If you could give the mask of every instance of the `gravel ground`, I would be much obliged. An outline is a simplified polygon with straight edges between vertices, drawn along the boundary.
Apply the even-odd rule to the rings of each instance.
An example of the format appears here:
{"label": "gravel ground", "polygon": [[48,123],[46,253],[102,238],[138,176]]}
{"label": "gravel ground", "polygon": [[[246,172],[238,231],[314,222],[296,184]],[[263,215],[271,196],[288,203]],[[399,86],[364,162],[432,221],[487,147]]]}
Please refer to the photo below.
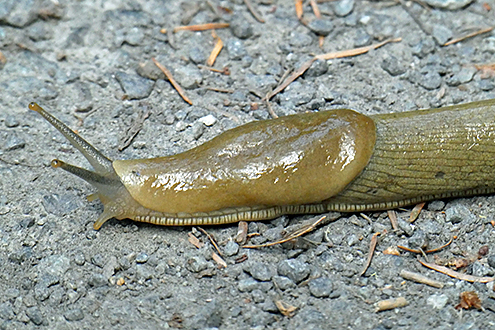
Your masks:
{"label": "gravel ground", "polygon": [[[243,249],[235,241],[237,225],[204,228],[217,239],[227,265],[225,269],[212,259],[213,248],[204,234],[196,228],[169,228],[112,219],[96,232],[91,226],[103,208],[99,202],[87,202],[85,198],[95,190],[77,178],[49,166],[53,157],[88,166],[79,153],[37,114],[26,109],[29,102],[34,100],[72,127],[112,159],[147,158],[177,153],[202,143],[228,129],[250,121],[269,118],[267,107],[259,98],[275,87],[287,69],[296,68],[314,55],[370,45],[393,37],[402,39],[361,56],[315,62],[305,74],[272,99],[273,110],[280,116],[307,111],[347,107],[369,114],[395,112],[494,98],[495,81],[488,71],[478,71],[474,65],[494,63],[495,33],[489,32],[446,47],[439,46],[450,39],[493,25],[495,1],[426,1],[433,5],[451,7],[426,9],[415,3],[402,6],[394,2],[345,0],[319,3],[322,19],[316,20],[309,4],[303,7],[308,27],[298,22],[293,1],[263,0],[252,3],[267,22],[256,22],[242,1],[178,1],[2,0],[0,11],[0,49],[7,63],[0,58],[0,167],[0,329],[94,329],[109,328],[132,329],[182,328],[191,329],[490,329],[495,325],[493,284],[469,284],[423,268],[409,252],[391,256],[382,252],[397,245],[422,246],[428,241],[433,248],[458,235],[453,244],[435,255],[436,262],[471,259],[463,271],[476,276],[492,276],[495,272],[495,251],[475,260],[481,246],[495,247],[490,223],[495,217],[493,196],[430,202],[412,226],[407,221],[411,210],[397,210],[401,230],[393,232],[386,212],[367,213],[370,221],[355,213],[320,227],[297,242],[256,250]],[[225,45],[214,65],[218,69],[229,68],[230,76],[201,68],[216,43],[211,31],[160,33],[161,28],[209,22],[230,22],[230,28],[215,30]],[[250,239],[253,244],[279,239],[288,228],[315,216],[285,216],[274,220],[249,224],[249,232],[261,234]],[[169,68],[195,105],[187,105],[150,62],[153,57]],[[446,284],[440,289],[404,280],[398,273],[403,269],[421,273]],[[476,291],[485,309],[455,310],[462,291]],[[389,311],[375,312],[376,301],[405,296],[409,305]],[[389,232],[381,236],[371,266],[363,277],[358,275],[365,264],[373,232]],[[129,146],[120,151],[127,136],[142,123],[142,128]],[[297,308],[291,317],[282,315],[276,302]],[[204,245],[198,249],[188,241],[191,234]],[[318,34],[325,35],[322,49],[318,45]],[[424,26],[416,24],[410,13]]]}

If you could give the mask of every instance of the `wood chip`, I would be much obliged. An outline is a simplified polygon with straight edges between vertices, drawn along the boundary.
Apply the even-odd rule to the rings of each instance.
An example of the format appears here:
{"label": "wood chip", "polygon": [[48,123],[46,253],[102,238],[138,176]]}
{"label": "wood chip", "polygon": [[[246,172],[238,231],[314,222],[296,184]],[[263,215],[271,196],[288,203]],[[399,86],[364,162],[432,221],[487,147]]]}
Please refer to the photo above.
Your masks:
{"label": "wood chip", "polygon": [[402,269],[404,270],[401,270],[399,275],[405,279],[413,281],[419,283],[428,285],[434,287],[438,288],[442,288],[444,287],[444,283],[429,278],[419,273],[417,273],[409,271]]}
{"label": "wood chip", "polygon": [[227,264],[226,263],[217,253],[213,252],[212,253],[212,259],[217,263],[219,267],[227,268]]}
{"label": "wood chip", "polygon": [[393,230],[395,231],[399,229],[398,223],[397,214],[396,212],[392,210],[388,210],[387,213],[391,223]]}
{"label": "wood chip", "polygon": [[478,295],[475,291],[465,291],[460,293],[460,303],[454,308],[459,309],[468,309],[475,308],[479,310],[483,309],[482,308],[481,305],[481,301]]}
{"label": "wood chip", "polygon": [[124,278],[120,277],[117,281],[116,284],[119,286],[121,286],[125,284],[125,282]]}
{"label": "wood chip", "polygon": [[204,242],[203,244],[192,232],[189,232],[188,235],[188,241],[197,248],[199,249],[204,246]]}
{"label": "wood chip", "polygon": [[400,252],[398,251],[397,247],[393,246],[391,246],[387,248],[381,253],[388,255],[391,255],[400,256]]}
{"label": "wood chip", "polygon": [[419,217],[419,215],[425,204],[424,202],[416,205],[411,212],[409,219],[409,222],[412,223]]}
{"label": "wood chip", "polygon": [[225,28],[229,27],[229,23],[204,23],[206,24],[193,25],[179,26],[174,28],[173,32],[184,31],[203,31],[207,30]]}
{"label": "wood chip", "polygon": [[246,243],[247,239],[248,227],[248,223],[245,221],[240,221],[238,224],[238,229],[237,234],[235,240],[238,243],[242,245]]}
{"label": "wood chip", "polygon": [[375,304],[375,312],[377,312],[394,309],[408,305],[408,302],[405,297],[397,297],[399,298],[394,298],[380,301]]}
{"label": "wood chip", "polygon": [[152,60],[157,67],[162,71],[173,86],[177,91],[182,98],[189,104],[191,105],[193,104],[191,100],[185,95],[185,91],[182,88],[175,80],[171,73],[165,66],[160,63],[154,58],[152,58]]}
{"label": "wood chip", "polygon": [[459,37],[445,43],[443,46],[446,46],[457,43],[466,39],[482,34],[492,31],[494,28],[495,27],[490,27],[488,28],[480,29],[480,30],[470,33],[464,36]]}
{"label": "wood chip", "polygon": [[265,21],[262,16],[253,6],[250,0],[244,0],[244,2],[249,11],[256,20],[261,23],[265,23]]}
{"label": "wood chip", "polygon": [[379,231],[378,233],[374,233],[371,239],[370,246],[368,254],[367,261],[363,268],[363,269],[359,275],[359,276],[363,276],[369,267],[371,263],[377,243],[378,237],[380,235]]}
{"label": "wood chip", "polygon": [[457,279],[462,280],[469,282],[487,283],[490,282],[494,281],[495,279],[494,277],[481,277],[470,275],[465,274],[457,272],[449,268],[439,265],[431,263],[425,262],[418,258],[418,261],[424,266],[428,268],[444,274]]}
{"label": "wood chip", "polygon": [[280,312],[282,314],[285,316],[289,317],[289,318],[295,315],[295,311],[297,310],[297,307],[291,305],[281,300],[275,300],[274,302],[276,306]]}
{"label": "wood chip", "polygon": [[4,66],[7,62],[7,58],[6,57],[3,53],[3,52],[0,51],[0,69],[4,67]]}
{"label": "wood chip", "polygon": [[206,62],[206,65],[210,67],[214,65],[215,62],[217,57],[222,49],[224,44],[221,38],[217,38],[216,44],[215,45],[208,58]]}

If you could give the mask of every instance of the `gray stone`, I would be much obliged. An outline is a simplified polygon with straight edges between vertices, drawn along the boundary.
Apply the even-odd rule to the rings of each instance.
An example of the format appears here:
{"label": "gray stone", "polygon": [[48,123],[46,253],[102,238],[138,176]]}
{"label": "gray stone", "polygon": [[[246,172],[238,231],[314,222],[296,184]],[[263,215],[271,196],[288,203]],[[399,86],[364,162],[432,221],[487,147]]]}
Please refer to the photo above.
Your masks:
{"label": "gray stone", "polygon": [[324,60],[316,60],[304,74],[305,77],[318,77],[328,72],[328,65],[326,61]]}
{"label": "gray stone", "polygon": [[296,259],[290,259],[279,262],[278,267],[278,275],[285,276],[292,280],[293,282],[298,283],[305,279],[310,274],[310,270],[309,265]]}
{"label": "gray stone", "polygon": [[70,309],[65,312],[64,315],[65,319],[68,321],[79,321],[83,319],[84,318],[84,314],[81,308],[73,308],[75,309]]}
{"label": "gray stone", "polygon": [[269,89],[272,88],[278,84],[274,77],[270,75],[262,75],[246,74],[245,78],[246,80],[247,86],[248,86],[250,90],[260,91],[264,91]]}
{"label": "gray stone", "polygon": [[460,71],[456,73],[448,80],[447,79],[447,84],[451,85],[452,86],[458,86],[458,85],[470,82],[473,78],[476,72],[477,72],[476,68],[470,66],[468,67],[463,67]]}
{"label": "gray stone", "polygon": [[384,59],[383,60],[380,67],[391,75],[394,76],[400,75],[406,72],[406,67],[400,63],[398,59],[394,56],[390,55],[391,56],[388,56]]}
{"label": "gray stone", "polygon": [[311,45],[313,41],[312,37],[310,36],[306,33],[302,33],[295,31],[291,31],[289,35],[289,43],[291,46],[298,47],[303,47]]}
{"label": "gray stone", "polygon": [[272,276],[272,273],[270,269],[267,265],[260,262],[255,262],[248,265],[245,270],[250,273],[253,278],[260,281],[267,281],[271,280]]}
{"label": "gray stone", "polygon": [[231,240],[229,240],[225,246],[223,250],[224,255],[228,257],[230,257],[237,254],[239,250],[239,245],[235,242]]}
{"label": "gray stone", "polygon": [[204,257],[202,256],[195,256],[187,260],[187,262],[185,266],[188,270],[194,273],[198,273],[203,270],[204,270],[208,267],[208,263]]}
{"label": "gray stone", "polygon": [[443,45],[452,38],[453,34],[451,30],[444,25],[436,24],[433,27],[432,31],[432,35],[439,45]]}
{"label": "gray stone", "polygon": [[331,280],[329,278],[325,277],[318,277],[320,278],[313,279],[308,282],[308,286],[311,294],[316,297],[318,298],[327,297],[332,293],[333,289],[333,284]]}
{"label": "gray stone", "polygon": [[247,53],[242,41],[238,39],[234,38],[229,38],[225,43],[226,48],[229,55],[229,59],[234,60],[239,60],[243,58]]}
{"label": "gray stone", "polygon": [[11,128],[13,128],[19,126],[19,123],[18,119],[14,116],[10,114],[7,114],[4,121],[6,127]]}
{"label": "gray stone", "polygon": [[148,97],[151,93],[153,89],[154,85],[154,81],[134,74],[128,74],[124,72],[120,72],[115,73],[115,77],[119,83],[122,89],[127,96],[129,100],[138,99],[143,99]]}
{"label": "gray stone", "polygon": [[398,224],[400,229],[408,236],[412,236],[414,232],[414,227],[410,225],[412,224],[400,217],[398,219]]}
{"label": "gray stone", "polygon": [[38,269],[40,273],[46,273],[54,276],[60,278],[65,274],[70,267],[70,258],[63,255],[52,255],[42,259],[38,265]]}
{"label": "gray stone", "polygon": [[199,85],[203,81],[203,77],[201,72],[195,65],[189,64],[190,65],[176,67],[174,71],[174,76],[177,81],[179,85],[186,89],[193,89],[199,87]]}
{"label": "gray stone", "polygon": [[414,233],[408,240],[408,244],[409,248],[414,249],[424,249],[428,247],[428,245],[429,241],[427,236],[424,231],[420,229],[416,229]]}
{"label": "gray stone", "polygon": [[35,307],[30,307],[26,309],[26,314],[31,321],[36,325],[40,325],[44,322],[44,318],[41,312],[38,307],[34,306]]}
{"label": "gray stone", "polygon": [[94,273],[90,275],[88,282],[89,285],[93,287],[101,287],[106,286],[108,285],[108,281],[106,277],[103,275],[98,273]]}
{"label": "gray stone", "polygon": [[17,133],[13,131],[11,131],[7,133],[7,137],[2,148],[7,151],[12,151],[17,149],[21,149],[25,147],[25,141],[23,138],[19,137]]}
{"label": "gray stone", "polygon": [[137,256],[136,257],[136,262],[139,263],[146,263],[148,261],[149,257],[146,253],[142,252],[140,254],[139,252]]}
{"label": "gray stone", "polygon": [[201,123],[199,122],[197,122],[193,124],[191,128],[191,133],[192,137],[194,140],[198,140],[203,134],[205,130],[205,126]]}
{"label": "gray stone", "polygon": [[238,282],[238,287],[239,291],[244,292],[250,292],[260,287],[260,283],[254,279],[252,278],[246,278],[248,279],[243,279]]}
{"label": "gray stone", "polygon": [[14,319],[15,315],[12,304],[9,302],[7,301],[0,304],[0,318],[6,320],[10,320]]}
{"label": "gray stone", "polygon": [[340,17],[343,17],[348,15],[352,12],[354,5],[354,0],[341,0],[336,2],[335,2],[334,6],[333,6],[335,14]]}
{"label": "gray stone", "polygon": [[37,15],[38,5],[37,1],[31,0],[15,0],[10,1],[3,1],[0,7],[0,24],[5,24],[12,25],[16,27],[24,27],[30,24],[36,19]]}
{"label": "gray stone", "polygon": [[191,317],[190,322],[185,328],[190,329],[219,329],[223,322],[222,316],[223,306],[219,304],[215,299],[211,301],[197,311],[197,313]]}
{"label": "gray stone", "polygon": [[481,263],[478,260],[471,264],[472,275],[480,277],[490,276],[494,274],[493,270],[488,267],[487,267]]}
{"label": "gray stone", "polygon": [[27,36],[34,41],[48,40],[52,38],[53,38],[53,31],[50,26],[49,24],[48,24],[44,21],[39,21],[30,25],[27,30]]}
{"label": "gray stone", "polygon": [[494,270],[495,268],[495,255],[491,255],[487,257],[487,259],[489,266],[493,268]]}
{"label": "gray stone", "polygon": [[77,251],[74,255],[73,259],[76,264],[76,265],[81,266],[85,264],[85,257],[83,252],[81,251]]}
{"label": "gray stone", "polygon": [[265,301],[265,296],[264,294],[261,290],[257,289],[256,289],[251,292],[251,294],[252,298],[255,303],[261,303]]}
{"label": "gray stone", "polygon": [[242,15],[237,15],[235,14],[232,18],[230,25],[230,29],[231,29],[233,34],[238,38],[242,39],[246,39],[252,36],[253,35],[253,31],[252,24]]}
{"label": "gray stone", "polygon": [[434,295],[430,295],[427,299],[427,305],[433,306],[431,307],[439,310],[444,308],[447,304],[449,300],[448,296],[444,294],[432,294]]}
{"label": "gray stone", "polygon": [[92,264],[93,264],[101,268],[103,268],[105,264],[106,261],[102,254],[95,254],[91,259]]}
{"label": "gray stone", "polygon": [[478,82],[478,84],[479,88],[483,91],[490,91],[494,89],[495,88],[495,84],[492,80],[488,79],[483,79]]}
{"label": "gray stone", "polygon": [[331,33],[334,27],[333,23],[330,20],[326,19],[313,19],[307,26],[309,29],[318,35],[322,36],[326,36]]}
{"label": "gray stone", "polygon": [[203,49],[199,47],[195,46],[196,47],[192,47],[189,51],[189,56],[190,60],[196,64],[203,64],[206,62],[207,58],[207,57]]}
{"label": "gray stone", "polygon": [[423,75],[422,74],[418,84],[428,90],[433,90],[437,89],[441,86],[442,80],[441,76],[438,72],[430,71]]}
{"label": "gray stone", "polygon": [[455,206],[448,207],[445,212],[446,218],[446,220],[454,224],[459,223],[462,221],[466,221],[468,223],[475,220],[475,217],[467,207],[463,205],[453,205]]}
{"label": "gray stone", "polygon": [[422,58],[433,52],[435,50],[436,46],[435,42],[430,38],[424,38],[426,39],[422,39],[419,43],[412,47],[412,53],[420,58]]}
{"label": "gray stone", "polygon": [[9,259],[10,261],[15,263],[20,264],[27,260],[33,256],[33,252],[31,247],[26,246],[20,249],[9,254]]}
{"label": "gray stone", "polygon": [[166,77],[164,73],[150,60],[139,64],[136,70],[136,73],[140,76],[144,78],[151,79],[151,80],[166,79]]}
{"label": "gray stone", "polygon": [[438,8],[452,10],[456,10],[464,7],[468,5],[474,1],[475,0],[424,0],[426,1],[424,2],[433,7]]}
{"label": "gray stone", "polygon": [[433,201],[429,203],[428,202],[427,208],[428,210],[433,211],[441,211],[443,210],[445,206],[445,202],[441,201]]}
{"label": "gray stone", "polygon": [[296,287],[296,285],[290,278],[283,276],[279,276],[277,275],[272,277],[272,279],[275,286],[282,290],[285,290]]}
{"label": "gray stone", "polygon": [[357,29],[356,34],[354,40],[354,47],[361,47],[365,46],[370,45],[372,41],[372,37],[363,29],[359,28],[361,29]]}
{"label": "gray stone", "polygon": [[314,97],[316,93],[315,89],[313,84],[307,83],[302,83],[298,81],[294,81],[281,93],[279,95],[281,105],[291,107],[298,106],[310,102]]}

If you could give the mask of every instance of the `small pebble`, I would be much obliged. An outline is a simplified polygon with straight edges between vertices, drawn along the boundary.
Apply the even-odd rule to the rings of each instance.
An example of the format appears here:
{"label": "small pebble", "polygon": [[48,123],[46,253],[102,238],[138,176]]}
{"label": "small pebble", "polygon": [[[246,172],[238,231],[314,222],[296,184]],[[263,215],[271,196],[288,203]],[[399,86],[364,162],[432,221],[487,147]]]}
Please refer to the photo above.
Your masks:
{"label": "small pebble", "polygon": [[238,60],[242,59],[246,54],[247,56],[247,52],[241,40],[233,38],[229,39],[225,42],[226,49],[229,55],[229,59],[234,60]]}
{"label": "small pebble", "polygon": [[260,262],[256,262],[249,265],[246,270],[250,273],[253,278],[260,281],[270,281],[272,277],[272,273],[267,265]]}
{"label": "small pebble", "polygon": [[334,3],[334,11],[337,16],[342,17],[349,15],[352,11],[354,6],[354,0],[341,0]]}
{"label": "small pebble", "polygon": [[439,310],[444,308],[447,304],[449,300],[448,296],[444,294],[432,294],[434,295],[430,295],[427,299],[427,305],[433,306],[431,307]]}
{"label": "small pebble", "polygon": [[419,43],[412,47],[412,53],[420,58],[424,58],[435,50],[436,46],[435,42],[430,38],[424,38],[426,39],[422,39]]}
{"label": "small pebble", "polygon": [[370,35],[363,29],[357,29],[356,34],[354,40],[354,47],[361,47],[369,45],[372,43],[372,39]]}
{"label": "small pebble", "polygon": [[81,251],[77,251],[79,252],[76,252],[73,258],[74,258],[74,262],[77,263],[75,264],[81,266],[85,264],[85,257],[83,252]]}
{"label": "small pebble", "polygon": [[428,202],[427,209],[430,211],[441,211],[443,210],[445,206],[445,202],[441,201],[434,201],[429,203]]}
{"label": "small pebble", "polygon": [[442,80],[441,76],[438,72],[430,71],[423,75],[422,75],[420,81],[419,79],[419,84],[423,87],[428,90],[433,90],[437,89],[441,86]]}
{"label": "small pebble", "polygon": [[5,117],[5,121],[4,122],[6,127],[11,128],[13,128],[19,126],[19,122],[15,116],[9,114]]}
{"label": "small pebble", "polygon": [[207,260],[202,256],[195,256],[189,259],[188,259],[185,268],[194,273],[198,273],[203,270],[207,269],[208,264]]}
{"label": "small pebble", "polygon": [[305,279],[310,273],[310,268],[307,264],[296,259],[290,259],[279,262],[278,267],[278,271],[279,275],[285,276],[289,278],[296,283],[298,283]]}
{"label": "small pebble", "polygon": [[92,264],[93,264],[101,268],[103,268],[105,264],[105,258],[100,254],[95,254],[91,259]]}
{"label": "small pebble", "polygon": [[10,320],[14,319],[15,315],[12,305],[10,302],[7,301],[0,304],[0,318],[4,320]]}
{"label": "small pebble", "polygon": [[24,139],[18,136],[19,135],[15,132],[11,131],[7,133],[7,138],[3,145],[3,149],[7,151],[11,151],[24,148],[26,143]]}
{"label": "small pebble", "polygon": [[44,318],[41,312],[38,307],[34,306],[36,307],[31,307],[27,308],[26,313],[26,314],[31,321],[36,325],[40,325],[44,322]]}
{"label": "small pebble", "polygon": [[322,36],[326,36],[331,33],[334,27],[333,23],[329,20],[325,19],[313,19],[307,26],[309,29],[318,35]]}
{"label": "small pebble", "polygon": [[494,89],[495,88],[495,84],[492,80],[488,79],[483,79],[478,82],[478,84],[479,88],[483,91],[490,91]]}
{"label": "small pebble", "polygon": [[96,273],[94,273],[90,275],[88,282],[89,285],[93,287],[101,287],[106,286],[108,285],[108,281],[106,277],[104,275]]}
{"label": "small pebble", "polygon": [[325,277],[318,277],[320,278],[313,279],[308,282],[308,286],[311,294],[316,297],[319,298],[326,297],[330,296],[330,295],[333,290],[333,284],[331,280],[329,278]]}
{"label": "small pebble", "polygon": [[495,269],[495,255],[492,255],[488,256],[487,260],[490,267],[493,267],[491,268]]}
{"label": "small pebble", "polygon": [[460,9],[468,5],[475,0],[424,0],[426,4],[427,4],[433,7],[438,8],[450,10],[455,10]]}
{"label": "small pebble", "polygon": [[414,233],[408,240],[408,244],[409,248],[414,249],[426,249],[428,246],[429,241],[427,236],[424,231],[420,229],[416,229]]}
{"label": "small pebble", "polygon": [[40,273],[45,272],[58,278],[62,277],[70,268],[70,260],[68,257],[61,255],[52,255],[47,257],[46,257],[41,260],[38,265],[38,269]]}
{"label": "small pebble", "polygon": [[153,89],[154,85],[154,81],[134,74],[128,74],[124,72],[115,72],[115,77],[124,92],[130,100],[147,98],[151,93]]}
{"label": "small pebble", "polygon": [[467,207],[463,205],[453,205],[455,206],[448,207],[445,212],[446,218],[446,220],[454,224],[459,223],[465,220],[467,224],[475,220],[475,217]]}
{"label": "small pebble", "polygon": [[265,301],[265,297],[263,292],[261,290],[257,289],[256,289],[251,292],[252,299],[253,298],[254,303],[261,303]]}
{"label": "small pebble", "polygon": [[234,15],[231,20],[230,29],[231,29],[233,34],[238,38],[242,39],[246,39],[252,36],[253,34],[253,25],[246,18],[241,15]]}
{"label": "small pebble", "polygon": [[447,84],[451,86],[457,86],[461,84],[467,83],[471,81],[477,71],[478,70],[474,67],[468,66],[470,67],[463,67],[460,71],[456,73],[448,80],[447,79]]}
{"label": "small pebble", "polygon": [[406,72],[406,67],[400,63],[398,59],[394,56],[390,55],[391,56],[388,56],[383,60],[380,67],[391,75],[394,76],[400,75]]}
{"label": "small pebble", "polygon": [[199,118],[198,121],[204,124],[204,125],[208,127],[212,126],[217,122],[217,118],[214,116],[210,114],[209,115]]}
{"label": "small pebble", "polygon": [[273,278],[272,279],[276,287],[280,288],[281,290],[285,290],[296,287],[296,285],[290,278],[283,276],[273,276]]}
{"label": "small pebble", "polygon": [[188,89],[196,89],[203,80],[203,77],[201,71],[195,65],[189,64],[190,65],[176,67],[174,72],[174,76],[177,81],[183,88]]}
{"label": "small pebble", "polygon": [[142,252],[140,253],[136,256],[136,259],[135,259],[137,263],[146,263],[148,261],[149,257],[146,253]]}
{"label": "small pebble", "polygon": [[298,47],[302,47],[309,46],[313,41],[312,37],[306,33],[301,33],[296,31],[292,31],[289,35],[289,43],[291,46]]}
{"label": "small pebble", "polygon": [[207,57],[203,49],[199,47],[195,46],[196,47],[192,47],[189,52],[189,56],[190,60],[196,64],[203,64],[206,62],[207,58]]}
{"label": "small pebble", "polygon": [[81,308],[74,308],[74,309],[70,309],[65,312],[64,315],[65,319],[68,321],[79,321],[83,319],[84,318],[84,314]]}
{"label": "small pebble", "polygon": [[248,279],[243,279],[238,282],[238,287],[239,291],[244,292],[250,292],[258,288],[259,288],[259,282],[252,278],[246,278]]}
{"label": "small pebble", "polygon": [[197,122],[192,125],[192,131],[191,131],[193,139],[197,140],[203,135],[205,126],[202,123],[198,122]]}
{"label": "small pebble", "polygon": [[239,250],[239,245],[235,242],[231,240],[230,239],[224,247],[223,251],[225,256],[230,257],[237,254]]}
{"label": "small pebble", "polygon": [[453,34],[451,30],[446,27],[445,25],[435,24],[433,27],[432,31],[432,35],[439,45],[443,45],[452,38]]}

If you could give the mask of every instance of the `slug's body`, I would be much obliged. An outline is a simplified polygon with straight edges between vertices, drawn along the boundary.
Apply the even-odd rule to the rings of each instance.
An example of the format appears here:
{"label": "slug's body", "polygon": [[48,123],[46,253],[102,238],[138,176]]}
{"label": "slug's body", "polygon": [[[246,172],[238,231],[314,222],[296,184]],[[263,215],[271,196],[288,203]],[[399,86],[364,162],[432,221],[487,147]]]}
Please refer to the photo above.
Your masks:
{"label": "slug's body", "polygon": [[439,198],[491,193],[495,192],[495,123],[495,99],[442,108],[384,115],[365,116],[347,109],[295,115],[272,120],[253,122],[228,131],[202,145],[180,154],[152,159],[111,161],[64,125],[33,102],[29,108],[38,112],[64,134],[85,156],[94,168],[92,172],[55,160],[51,164],[76,174],[94,185],[105,208],[93,228],[98,229],[109,218],[128,219],[164,225],[222,224],[244,220],[256,220],[271,219],[283,214],[320,213],[328,211],[359,211],[387,209]]}

